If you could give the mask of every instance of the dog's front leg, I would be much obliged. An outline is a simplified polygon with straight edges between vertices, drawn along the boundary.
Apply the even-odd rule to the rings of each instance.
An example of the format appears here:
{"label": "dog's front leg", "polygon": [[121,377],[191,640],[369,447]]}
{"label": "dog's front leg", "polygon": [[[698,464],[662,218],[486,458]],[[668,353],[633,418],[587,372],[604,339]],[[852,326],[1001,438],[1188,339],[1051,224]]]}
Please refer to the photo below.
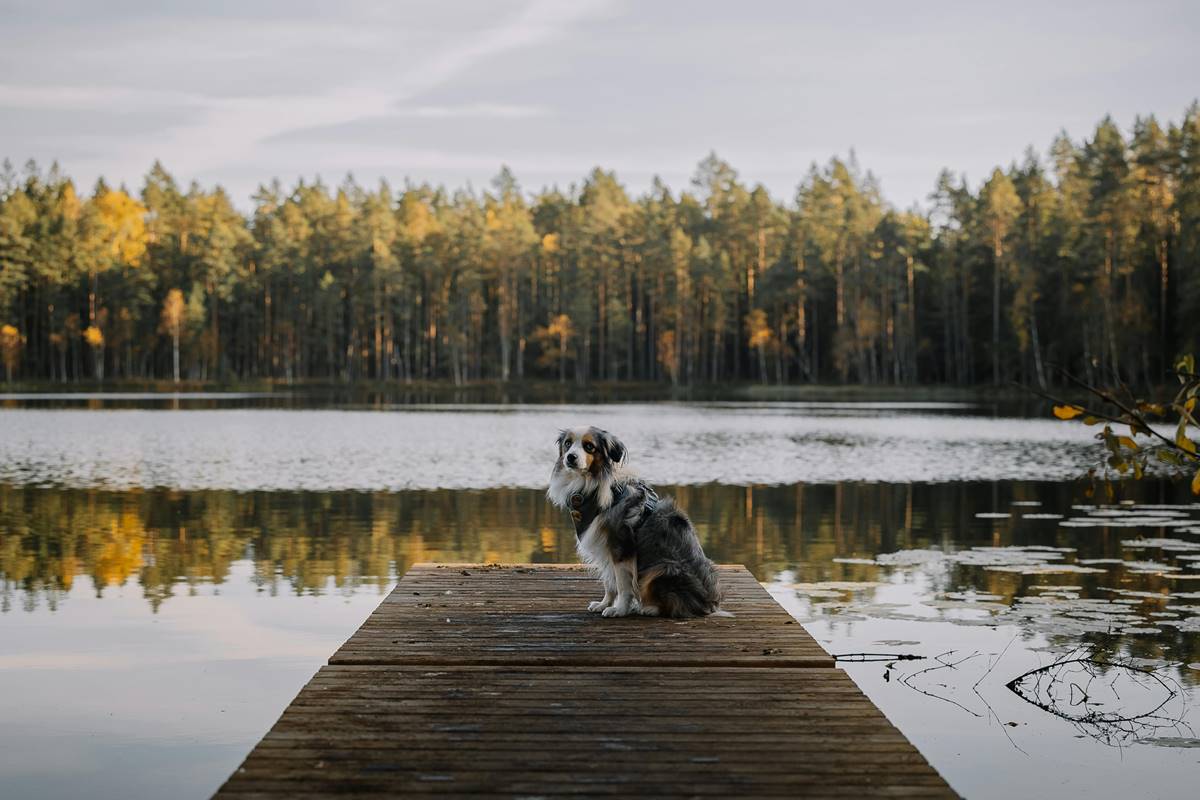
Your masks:
{"label": "dog's front leg", "polygon": [[603,616],[608,617],[624,616],[640,613],[641,608],[637,580],[636,555],[623,561],[614,563],[613,575],[616,581],[616,597],[612,604],[602,611]]}
{"label": "dog's front leg", "polygon": [[588,612],[603,612],[612,606],[616,597],[616,589],[608,576],[604,576],[603,580],[604,588],[604,595],[602,599],[598,601],[593,601],[587,605]]}

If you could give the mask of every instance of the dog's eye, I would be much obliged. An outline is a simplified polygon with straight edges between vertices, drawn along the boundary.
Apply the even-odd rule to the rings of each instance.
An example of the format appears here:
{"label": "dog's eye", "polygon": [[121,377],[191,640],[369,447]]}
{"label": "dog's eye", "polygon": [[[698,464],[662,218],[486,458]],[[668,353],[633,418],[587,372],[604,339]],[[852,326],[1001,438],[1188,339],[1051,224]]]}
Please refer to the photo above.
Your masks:
{"label": "dog's eye", "polygon": [[590,454],[594,452],[595,448],[591,443],[585,443],[583,446],[585,451]]}

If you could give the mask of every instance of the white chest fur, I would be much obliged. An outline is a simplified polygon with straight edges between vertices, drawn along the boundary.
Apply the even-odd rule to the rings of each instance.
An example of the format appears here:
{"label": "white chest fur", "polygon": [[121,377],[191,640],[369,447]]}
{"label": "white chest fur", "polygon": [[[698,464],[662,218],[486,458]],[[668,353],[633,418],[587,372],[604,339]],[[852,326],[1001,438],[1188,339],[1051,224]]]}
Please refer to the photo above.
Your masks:
{"label": "white chest fur", "polygon": [[613,563],[610,550],[600,529],[600,521],[597,517],[578,539],[576,545],[577,554],[582,562],[595,571],[606,588],[616,586]]}

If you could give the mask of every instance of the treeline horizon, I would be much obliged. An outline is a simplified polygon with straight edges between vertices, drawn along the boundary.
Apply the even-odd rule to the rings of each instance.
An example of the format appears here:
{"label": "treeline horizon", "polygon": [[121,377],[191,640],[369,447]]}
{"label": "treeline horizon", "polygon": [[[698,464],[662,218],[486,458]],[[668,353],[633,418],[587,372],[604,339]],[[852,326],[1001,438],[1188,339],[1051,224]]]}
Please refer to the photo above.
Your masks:
{"label": "treeline horizon", "polygon": [[675,192],[656,178],[649,191],[632,198],[612,172],[596,168],[578,185],[526,194],[506,167],[483,193],[408,183],[401,189],[301,181],[287,190],[276,180],[258,188],[249,214],[240,213],[222,188],[183,187],[156,161],[137,193],[100,182],[84,197],[56,165],[44,172],[31,161],[19,176],[6,160],[0,175],[0,355],[8,381],[189,380],[475,381],[528,379],[653,381],[687,385],[719,382],[905,384],[1057,384],[1064,369],[1095,383],[1162,384],[1177,354],[1195,351],[1200,340],[1200,106],[1194,103],[1177,124],[1139,116],[1128,136],[1107,116],[1079,143],[1062,133],[1043,156],[1031,149],[972,191],[965,178],[944,169],[930,188],[931,211],[895,209],[884,200],[878,180],[852,158],[811,167],[790,202],[778,202],[760,185],[745,185],[733,167],[712,154],[700,162],[689,190]]}

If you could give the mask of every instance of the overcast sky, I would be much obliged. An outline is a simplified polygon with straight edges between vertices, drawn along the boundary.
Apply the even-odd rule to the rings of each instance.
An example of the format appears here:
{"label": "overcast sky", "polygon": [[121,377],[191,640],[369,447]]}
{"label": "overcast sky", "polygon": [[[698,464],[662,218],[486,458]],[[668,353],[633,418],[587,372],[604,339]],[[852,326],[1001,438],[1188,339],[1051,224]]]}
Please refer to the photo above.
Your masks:
{"label": "overcast sky", "polygon": [[808,165],[854,149],[861,165],[880,176],[885,194],[898,207],[924,201],[941,167],[965,173],[973,182],[1033,146],[1043,152],[1059,129],[1079,140],[1107,113],[1127,130],[1138,113],[1175,121],[1200,93],[1200,2],[947,2],[815,3],[748,0],[499,0],[419,2],[256,2],[69,2],[0,0],[0,153],[19,165],[31,156],[46,165],[54,159],[87,190],[100,175],[137,189],[155,157],[183,182],[222,183],[244,209],[259,182],[318,175],[335,184],[351,171],[361,183],[419,181],[481,187],[506,163],[527,190],[576,182],[594,166],[613,168],[632,191],[642,191],[657,173],[676,189],[686,188],[698,161],[713,149],[744,178],[789,201]]}

